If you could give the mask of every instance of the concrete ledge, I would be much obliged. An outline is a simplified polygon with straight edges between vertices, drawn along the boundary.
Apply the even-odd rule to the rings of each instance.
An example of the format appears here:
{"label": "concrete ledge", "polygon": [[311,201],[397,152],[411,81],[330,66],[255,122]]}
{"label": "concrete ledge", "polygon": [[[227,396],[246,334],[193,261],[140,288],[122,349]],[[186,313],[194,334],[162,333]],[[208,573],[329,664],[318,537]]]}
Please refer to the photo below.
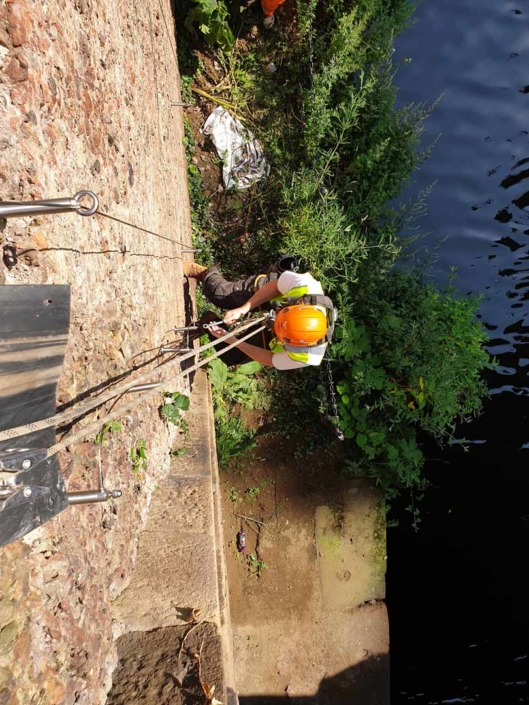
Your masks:
{"label": "concrete ledge", "polygon": [[[118,643],[122,673],[130,673],[131,648],[126,637],[133,632],[146,632],[184,625],[193,610],[200,610],[198,619],[215,627],[211,633],[217,647],[208,649],[208,660],[217,659],[217,667],[211,666],[218,699],[227,702],[227,688],[234,685],[231,634],[225,563],[223,551],[221,508],[217,491],[218,479],[212,400],[207,375],[201,371],[196,375],[191,396],[190,411],[186,414],[190,436],[185,453],[172,460],[169,474],[153,494],[148,520],[140,538],[138,559],[135,572],[129,586],[112,604],[112,615],[122,636]],[[116,669],[114,683],[121,677]]]}

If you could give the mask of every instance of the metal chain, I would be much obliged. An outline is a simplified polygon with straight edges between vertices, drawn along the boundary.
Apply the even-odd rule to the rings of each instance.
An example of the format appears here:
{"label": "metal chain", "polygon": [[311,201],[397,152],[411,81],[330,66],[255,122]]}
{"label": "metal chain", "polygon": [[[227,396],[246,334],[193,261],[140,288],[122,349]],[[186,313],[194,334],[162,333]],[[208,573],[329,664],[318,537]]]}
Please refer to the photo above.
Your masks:
{"label": "metal chain", "polygon": [[[326,410],[328,416],[331,420],[335,428],[336,435],[340,441],[344,441],[344,435],[339,426],[339,415],[332,372],[331,362],[327,351],[320,367],[320,381],[322,388],[322,402]],[[324,363],[326,366],[327,379],[325,381],[325,376],[323,368]]]}

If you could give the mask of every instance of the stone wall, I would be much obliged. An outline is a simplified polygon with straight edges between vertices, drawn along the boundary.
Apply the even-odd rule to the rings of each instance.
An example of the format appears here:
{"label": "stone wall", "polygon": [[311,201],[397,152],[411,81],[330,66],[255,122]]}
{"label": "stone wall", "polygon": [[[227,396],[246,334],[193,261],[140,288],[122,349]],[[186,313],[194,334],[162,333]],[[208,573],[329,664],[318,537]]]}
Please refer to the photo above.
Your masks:
{"label": "stone wall", "polygon": [[[0,262],[0,284],[40,283],[72,285],[71,329],[58,400],[62,405],[154,356],[172,326],[182,325],[181,243],[191,243],[181,108],[169,106],[180,95],[170,1],[148,2],[137,0],[4,0],[0,3],[0,200],[25,200],[71,196],[81,189],[91,189],[100,197],[100,211],[156,233],[162,238],[99,215],[85,218],[73,213],[11,220],[0,224],[0,245],[15,247],[18,263],[10,270]],[[121,421],[125,427],[106,443],[102,455],[108,487],[121,489],[124,497],[109,504],[71,507],[44,527],[0,551],[0,705],[103,704],[116,658],[114,637],[120,630],[111,618],[109,604],[128,584],[135,564],[138,533],[145,522],[151,495],[168,469],[171,432],[158,416],[158,397]],[[60,457],[69,490],[96,486],[97,454],[92,438]],[[127,452],[141,438],[147,440],[148,471],[133,473]]]}

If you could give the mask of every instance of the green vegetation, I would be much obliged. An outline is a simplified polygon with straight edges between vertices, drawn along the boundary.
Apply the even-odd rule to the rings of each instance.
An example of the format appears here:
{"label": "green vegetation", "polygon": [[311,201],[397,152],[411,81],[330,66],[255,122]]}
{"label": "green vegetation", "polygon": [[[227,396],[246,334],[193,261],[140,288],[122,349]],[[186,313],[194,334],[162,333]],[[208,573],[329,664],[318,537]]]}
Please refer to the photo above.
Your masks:
{"label": "green vegetation", "polygon": [[[180,51],[185,52],[189,75],[209,83],[207,92],[234,105],[236,113],[262,141],[271,166],[270,177],[249,192],[224,195],[206,226],[209,249],[229,277],[262,271],[281,252],[295,252],[304,268],[320,278],[340,310],[340,325],[331,352],[339,396],[340,427],[344,432],[348,471],[374,477],[390,498],[399,491],[420,489],[424,483],[420,433],[427,433],[439,440],[451,437],[457,420],[478,414],[486,388],[479,375],[490,362],[482,347],[487,335],[474,317],[479,301],[458,297],[452,288],[438,292],[406,259],[411,240],[398,235],[423,206],[421,195],[410,209],[391,206],[429,151],[418,151],[423,123],[433,106],[415,105],[395,109],[394,67],[391,62],[394,38],[410,21],[415,3],[403,0],[297,0],[294,16],[284,19],[274,31],[253,36],[248,28],[262,19],[255,7],[230,5],[232,29],[241,40],[223,54],[216,54],[223,77],[209,75],[202,56],[192,52],[192,39],[181,34]],[[245,372],[225,370],[213,363],[210,367],[215,396],[220,463],[252,445],[254,435],[232,411],[237,406],[269,409],[283,435],[303,434],[312,443],[333,440],[332,427],[322,426],[318,372],[312,369],[289,374],[261,371],[258,379],[245,379]],[[193,200],[204,217],[206,195],[197,180]],[[279,68],[274,74],[264,70],[270,60]]]}
{"label": "green vegetation", "polygon": [[122,430],[123,427],[122,424],[116,421],[109,421],[104,424],[100,432],[96,435],[95,442],[96,445],[101,445],[108,440],[110,434]]}
{"label": "green vegetation", "polygon": [[162,417],[175,426],[184,433],[186,438],[188,437],[189,429],[187,422],[182,414],[189,409],[190,402],[189,397],[178,392],[171,393],[169,392],[163,392],[163,404],[160,408],[160,413]]}
{"label": "green vegetation", "polygon": [[248,410],[265,409],[268,401],[255,375],[261,369],[261,365],[253,361],[232,369],[228,368],[218,357],[209,363],[208,370],[212,387],[215,410],[215,420],[217,449],[220,467],[224,467],[230,459],[237,457],[255,446],[255,431],[250,428],[239,415],[235,413],[238,406]]}
{"label": "green vegetation", "polygon": [[262,489],[258,486],[251,486],[246,489],[246,493],[248,497],[248,499],[252,502],[256,500],[261,490]]}
{"label": "green vegetation", "polygon": [[231,502],[242,502],[243,500],[236,488],[232,486],[226,489],[227,497]]}
{"label": "green vegetation", "polygon": [[488,356],[482,346],[486,339],[483,327],[473,319],[478,304],[475,300],[458,298],[452,289],[440,292],[425,284],[418,277],[395,271],[373,291],[366,290],[358,309],[357,319],[349,318],[342,328],[334,353],[343,364],[341,368],[344,376],[338,385],[341,426],[347,438],[353,440],[356,446],[355,459],[348,464],[355,473],[374,477],[387,489],[397,484],[402,487],[420,486],[423,457],[417,443],[417,433],[423,430],[439,440],[453,433],[456,419],[478,414],[486,388],[478,372],[488,364]]}
{"label": "green vegetation", "polygon": [[147,470],[147,452],[146,443],[145,439],[141,438],[136,445],[131,447],[129,451],[129,456],[131,460],[132,464],[132,472],[135,473],[140,470]]}
{"label": "green vegetation", "polygon": [[185,25],[188,30],[193,33],[198,29],[206,42],[211,46],[218,45],[223,51],[229,51],[233,45],[234,41],[234,37],[228,21],[228,11],[223,0],[192,0],[185,21]]}
{"label": "green vegetation", "polygon": [[262,572],[268,567],[266,563],[262,560],[258,558],[255,554],[248,554],[247,559],[247,564],[251,575],[253,575],[259,578],[262,576]]}

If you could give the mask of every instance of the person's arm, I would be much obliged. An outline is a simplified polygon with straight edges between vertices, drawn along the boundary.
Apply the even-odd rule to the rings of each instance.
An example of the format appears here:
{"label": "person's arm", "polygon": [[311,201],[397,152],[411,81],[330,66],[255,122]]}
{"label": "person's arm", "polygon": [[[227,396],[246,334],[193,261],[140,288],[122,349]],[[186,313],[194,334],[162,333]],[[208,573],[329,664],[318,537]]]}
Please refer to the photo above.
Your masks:
{"label": "person's arm", "polygon": [[267,283],[262,287],[256,291],[248,301],[240,307],[228,311],[223,319],[226,324],[232,324],[234,323],[251,310],[258,307],[263,304],[268,302],[272,299],[280,296],[280,293],[276,279]]}
{"label": "person's arm", "polygon": [[[224,342],[229,345],[237,342],[236,347],[247,355],[247,356],[261,364],[268,367],[273,367],[273,352],[245,342],[238,342],[237,337],[231,337],[222,342]],[[216,337],[221,337],[226,334],[225,330],[219,326],[214,326],[209,328],[209,333]]]}

